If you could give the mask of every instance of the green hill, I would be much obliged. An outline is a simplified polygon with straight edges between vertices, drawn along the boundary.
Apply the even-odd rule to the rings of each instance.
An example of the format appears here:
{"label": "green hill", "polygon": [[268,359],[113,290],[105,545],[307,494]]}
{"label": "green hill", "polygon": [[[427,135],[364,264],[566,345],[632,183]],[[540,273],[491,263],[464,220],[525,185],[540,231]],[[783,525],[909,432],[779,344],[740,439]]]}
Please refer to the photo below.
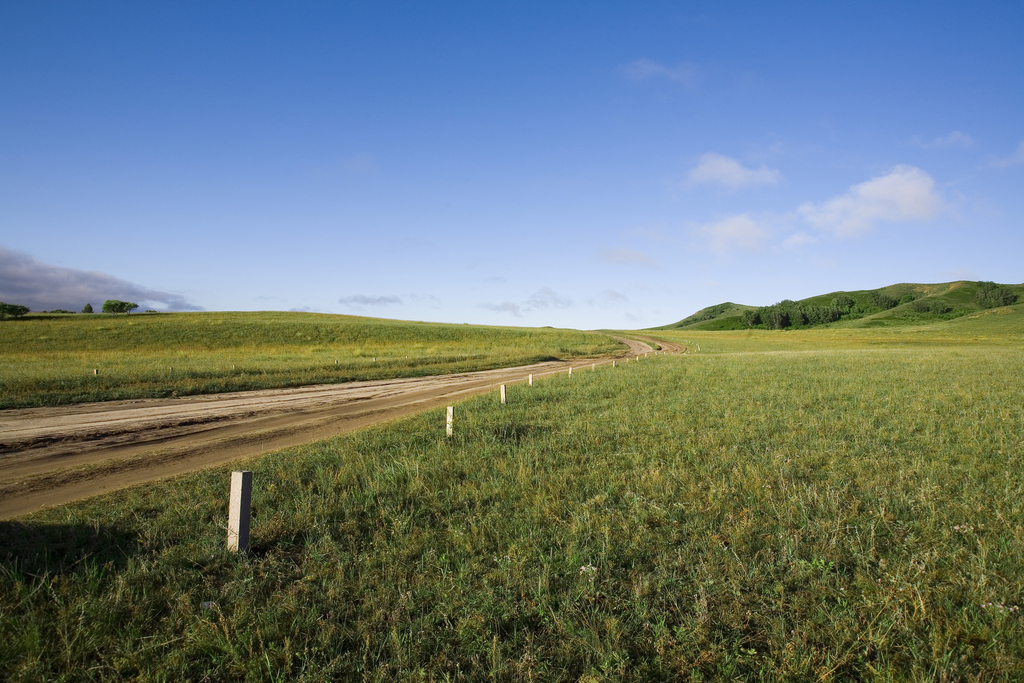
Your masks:
{"label": "green hill", "polygon": [[954,319],[983,311],[995,309],[1024,300],[1024,284],[1004,285],[988,282],[958,281],[949,283],[931,284],[900,283],[877,289],[833,292],[796,301],[786,300],[770,306],[755,307],[728,302],[705,308],[673,324],[650,329],[723,330],[758,328],[763,329],[796,329],[825,326],[848,327],[873,327],[913,325]]}
{"label": "green hill", "polygon": [[547,359],[597,355],[622,348],[620,343],[603,334],[573,330],[501,327],[398,321],[340,315],[291,312],[206,312],[131,315],[83,314],[33,314],[0,322],[0,409],[110,400],[190,395],[438,374],[522,365]]}

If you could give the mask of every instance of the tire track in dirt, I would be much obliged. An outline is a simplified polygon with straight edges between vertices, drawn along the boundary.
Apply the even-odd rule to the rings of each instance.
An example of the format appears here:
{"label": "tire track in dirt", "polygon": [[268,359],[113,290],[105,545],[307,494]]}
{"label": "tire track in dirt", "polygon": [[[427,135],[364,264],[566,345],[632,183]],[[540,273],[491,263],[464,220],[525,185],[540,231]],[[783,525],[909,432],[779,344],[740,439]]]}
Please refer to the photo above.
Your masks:
{"label": "tire track in dirt", "polygon": [[[364,427],[399,418],[494,389],[498,385],[525,382],[530,373],[536,377],[609,363],[615,358],[643,355],[653,350],[645,341],[616,337],[630,349],[614,357],[546,362],[528,366],[459,374],[164,399],[137,400],[0,411],[0,521],[133,485],[169,477],[335,436]],[[680,353],[682,347],[658,340],[663,352]]]}

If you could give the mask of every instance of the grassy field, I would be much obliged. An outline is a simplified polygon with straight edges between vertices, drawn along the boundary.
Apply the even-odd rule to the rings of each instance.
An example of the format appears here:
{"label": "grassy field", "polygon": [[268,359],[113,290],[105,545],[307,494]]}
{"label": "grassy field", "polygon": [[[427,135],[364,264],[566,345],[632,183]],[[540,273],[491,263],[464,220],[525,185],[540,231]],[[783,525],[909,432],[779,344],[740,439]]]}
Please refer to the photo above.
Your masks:
{"label": "grassy field", "polygon": [[595,355],[624,347],[604,335],[568,330],[474,326],[408,322],[308,313],[179,313],[124,316],[100,315],[35,316],[0,322],[0,409],[121,399],[212,393],[396,377],[417,376],[512,366],[548,359]]}
{"label": "grassy field", "polygon": [[0,525],[0,678],[7,680],[527,680],[1010,681],[1024,678],[1024,325],[1019,310],[893,334],[875,330],[678,334],[701,352],[652,358],[510,388],[508,407],[489,394],[458,405],[455,439],[445,439],[443,410],[246,462],[255,479],[253,548],[240,558],[224,552],[228,469],[213,470],[106,496]]}

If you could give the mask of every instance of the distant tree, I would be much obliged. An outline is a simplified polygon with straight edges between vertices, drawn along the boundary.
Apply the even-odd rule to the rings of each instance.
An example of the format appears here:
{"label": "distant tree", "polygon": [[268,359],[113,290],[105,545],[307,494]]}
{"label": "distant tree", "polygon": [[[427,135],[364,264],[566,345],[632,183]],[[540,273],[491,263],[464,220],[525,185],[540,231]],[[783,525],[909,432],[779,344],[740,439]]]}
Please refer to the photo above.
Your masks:
{"label": "distant tree", "polygon": [[0,302],[0,321],[7,317],[18,318],[23,316],[30,312],[29,308],[23,305],[11,304]]}
{"label": "distant tree", "polygon": [[845,294],[841,294],[833,299],[831,306],[839,310],[844,314],[848,313],[852,310],[856,303],[854,299]]}
{"label": "distant tree", "polygon": [[138,308],[138,304],[136,303],[117,300],[106,300],[102,307],[102,312],[115,314],[120,313],[130,314],[131,311]]}
{"label": "distant tree", "polygon": [[1017,300],[1017,296],[1009,287],[995,284],[994,282],[979,282],[978,290],[976,294],[976,300],[983,308],[993,308],[1010,305]]}
{"label": "distant tree", "polygon": [[872,304],[883,310],[887,310],[896,306],[900,303],[898,300],[883,293],[876,291],[869,292],[869,298]]}
{"label": "distant tree", "polygon": [[93,308],[91,304],[92,303],[88,303],[82,308],[82,313],[89,313],[89,314],[93,313]]}

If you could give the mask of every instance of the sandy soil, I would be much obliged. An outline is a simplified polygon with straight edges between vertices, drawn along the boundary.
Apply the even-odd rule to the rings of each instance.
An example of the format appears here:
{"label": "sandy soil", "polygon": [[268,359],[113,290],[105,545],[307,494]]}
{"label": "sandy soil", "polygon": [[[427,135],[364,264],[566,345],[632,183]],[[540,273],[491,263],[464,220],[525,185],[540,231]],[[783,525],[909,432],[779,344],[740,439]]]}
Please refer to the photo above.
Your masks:
{"label": "sandy soil", "polygon": [[[461,374],[162,399],[136,400],[0,411],[0,521],[116,489],[218,465],[291,446],[300,445],[414,413],[494,389],[498,385],[525,382],[530,373],[536,378],[549,374],[611,363],[611,358],[539,363],[529,366]],[[629,358],[653,351],[647,343],[621,338],[631,349],[619,358]],[[683,347],[658,341],[664,352],[684,353]]]}

